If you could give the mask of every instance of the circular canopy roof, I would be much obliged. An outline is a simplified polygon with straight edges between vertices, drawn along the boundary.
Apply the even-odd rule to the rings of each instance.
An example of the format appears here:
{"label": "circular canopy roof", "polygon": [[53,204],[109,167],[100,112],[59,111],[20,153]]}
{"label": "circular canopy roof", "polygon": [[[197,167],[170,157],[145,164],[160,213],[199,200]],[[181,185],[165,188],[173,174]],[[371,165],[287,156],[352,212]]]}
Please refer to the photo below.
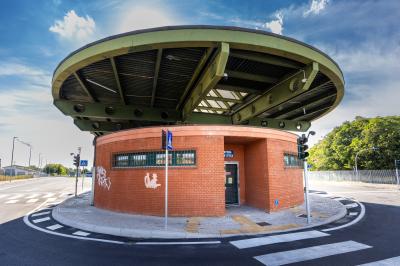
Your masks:
{"label": "circular canopy roof", "polygon": [[97,135],[124,129],[154,125],[185,124],[235,124],[303,131],[308,129],[311,121],[325,114],[338,105],[344,94],[344,82],[343,75],[337,64],[323,52],[296,40],[267,32],[233,27],[201,26],[175,26],[135,31],[109,37],[87,45],[72,53],[60,63],[54,73],[52,84],[52,92],[55,105],[65,114],[73,117],[75,123],[81,130],[90,131]]}

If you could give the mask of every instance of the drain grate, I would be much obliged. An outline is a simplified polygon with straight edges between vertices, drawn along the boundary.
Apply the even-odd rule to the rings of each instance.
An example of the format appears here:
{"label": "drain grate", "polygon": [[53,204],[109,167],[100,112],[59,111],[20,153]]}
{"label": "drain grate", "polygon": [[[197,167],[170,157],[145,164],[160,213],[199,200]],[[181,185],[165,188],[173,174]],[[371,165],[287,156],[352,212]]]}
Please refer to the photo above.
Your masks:
{"label": "drain grate", "polygon": [[[296,217],[307,218],[307,215],[305,214],[300,214],[302,215],[299,215]],[[309,216],[312,217],[312,215]]]}
{"label": "drain grate", "polygon": [[272,224],[265,222],[260,222],[255,224],[258,224],[256,225],[263,226],[268,226]]}

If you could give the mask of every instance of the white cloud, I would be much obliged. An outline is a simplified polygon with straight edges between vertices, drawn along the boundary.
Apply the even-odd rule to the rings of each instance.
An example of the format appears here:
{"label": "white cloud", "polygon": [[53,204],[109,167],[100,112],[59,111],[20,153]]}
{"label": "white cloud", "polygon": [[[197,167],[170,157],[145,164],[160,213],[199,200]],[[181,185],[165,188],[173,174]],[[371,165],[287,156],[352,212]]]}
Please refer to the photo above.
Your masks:
{"label": "white cloud", "polygon": [[307,16],[311,14],[318,14],[323,10],[324,10],[329,2],[329,0],[312,0],[309,9],[307,10],[303,13],[303,16]]}
{"label": "white cloud", "polygon": [[116,27],[112,28],[113,33],[122,33],[135,30],[155,27],[177,25],[183,23],[172,11],[165,7],[161,5],[146,5],[142,3],[141,5],[128,6],[124,7],[120,14],[118,14],[118,18],[116,22]]}
{"label": "white cloud", "polygon": [[281,35],[283,30],[283,15],[281,12],[277,12],[275,15],[276,20],[271,20],[271,21],[264,24],[264,27],[272,32],[272,33],[279,34]]}
{"label": "white cloud", "polygon": [[63,39],[71,41],[75,41],[82,42],[90,40],[93,36],[95,32],[95,22],[92,18],[87,15],[83,17],[78,16],[74,10],[69,10],[62,20],[56,20],[54,24],[49,28],[50,31],[55,33],[59,35]]}

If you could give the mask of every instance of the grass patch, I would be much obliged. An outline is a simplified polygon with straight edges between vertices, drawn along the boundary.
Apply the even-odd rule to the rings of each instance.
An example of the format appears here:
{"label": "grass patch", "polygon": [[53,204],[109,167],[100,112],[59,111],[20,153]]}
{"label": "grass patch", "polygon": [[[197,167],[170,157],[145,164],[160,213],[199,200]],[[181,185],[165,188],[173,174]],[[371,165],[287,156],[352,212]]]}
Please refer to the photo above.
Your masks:
{"label": "grass patch", "polygon": [[5,181],[9,181],[11,177],[11,180],[13,180],[28,179],[33,178],[33,175],[24,175],[10,176],[12,177],[8,176],[0,175],[0,182]]}

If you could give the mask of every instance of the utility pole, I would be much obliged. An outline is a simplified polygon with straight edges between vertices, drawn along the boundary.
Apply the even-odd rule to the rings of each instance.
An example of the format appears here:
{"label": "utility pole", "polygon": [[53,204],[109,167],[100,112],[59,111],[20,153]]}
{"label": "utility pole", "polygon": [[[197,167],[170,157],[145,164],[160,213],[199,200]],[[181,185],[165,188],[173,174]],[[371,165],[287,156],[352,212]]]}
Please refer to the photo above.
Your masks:
{"label": "utility pole", "polygon": [[[19,137],[15,137],[14,135],[13,139],[12,152],[11,163],[11,167],[12,171],[14,170],[13,167],[14,158],[14,154],[15,140]],[[9,181],[11,182],[11,176],[12,176],[10,172],[10,177]],[[12,173],[15,174],[15,172]]]}
{"label": "utility pole", "polygon": [[78,175],[80,163],[80,161],[81,147],[78,147],[78,154],[71,153],[72,156],[75,156],[73,157],[74,159],[74,164],[76,167],[76,172],[75,189],[75,197],[77,197],[77,193],[78,179]]}

